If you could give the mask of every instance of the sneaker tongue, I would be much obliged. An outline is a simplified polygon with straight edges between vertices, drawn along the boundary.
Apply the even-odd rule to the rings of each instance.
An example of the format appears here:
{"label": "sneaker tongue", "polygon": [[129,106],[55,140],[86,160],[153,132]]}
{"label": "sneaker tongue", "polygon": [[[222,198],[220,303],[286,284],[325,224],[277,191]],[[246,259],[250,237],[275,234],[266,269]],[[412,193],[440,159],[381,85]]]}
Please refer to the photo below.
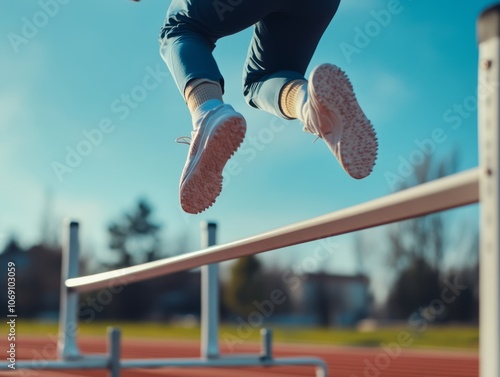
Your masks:
{"label": "sneaker tongue", "polygon": [[304,118],[303,125],[303,130],[314,135],[320,136],[321,135],[320,131],[315,124],[319,123],[317,118],[316,120],[316,113],[311,109],[311,105],[310,103],[306,103],[303,107],[302,115]]}
{"label": "sneaker tongue", "polygon": [[200,105],[192,114],[192,120],[193,128],[195,131],[199,128],[199,124],[206,114],[210,111],[215,109],[220,106],[224,104],[223,102],[217,99],[214,99],[207,101]]}
{"label": "sneaker tongue", "polygon": [[213,99],[205,102],[198,107],[195,112],[194,115],[203,115],[208,112],[224,104],[223,103],[223,102],[217,99]]}

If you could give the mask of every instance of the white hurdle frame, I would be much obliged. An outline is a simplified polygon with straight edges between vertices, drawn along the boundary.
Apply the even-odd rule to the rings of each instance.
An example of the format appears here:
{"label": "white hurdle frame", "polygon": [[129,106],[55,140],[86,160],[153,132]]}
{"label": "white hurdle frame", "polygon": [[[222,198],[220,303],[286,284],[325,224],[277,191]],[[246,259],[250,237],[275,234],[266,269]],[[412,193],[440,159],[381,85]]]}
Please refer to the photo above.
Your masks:
{"label": "white hurdle frame", "polygon": [[[275,366],[282,365],[316,365],[316,376],[327,376],[327,366],[323,360],[316,358],[273,358],[271,332],[263,329],[261,355],[220,356],[218,340],[218,263],[224,261],[364,229],[480,202],[480,377],[500,377],[500,151],[500,88],[500,3],[483,12],[478,21],[479,63],[478,107],[479,151],[479,167],[345,209],[227,244],[215,246],[215,223],[202,224],[202,250],[162,260],[85,277],[78,277],[78,224],[72,221],[65,226],[66,236],[63,247],[63,264],[59,337],[59,360],[44,361],[44,369],[108,369],[110,377],[119,377],[122,368]],[[120,360],[120,330],[109,329],[109,355],[85,356],[79,352],[76,340],[78,293],[115,287],[202,266],[201,358],[170,359]],[[29,368],[34,364],[29,361],[18,361],[17,368]],[[0,370],[8,370],[7,363],[1,363]]]}
{"label": "white hurdle frame", "polygon": [[481,211],[480,218],[480,370],[481,377],[500,376],[500,260],[499,256],[500,250],[500,202],[499,198],[500,188],[500,116],[499,112],[500,100],[499,84],[500,80],[500,3],[484,11],[478,21],[479,60],[478,95],[478,103],[480,186]]}

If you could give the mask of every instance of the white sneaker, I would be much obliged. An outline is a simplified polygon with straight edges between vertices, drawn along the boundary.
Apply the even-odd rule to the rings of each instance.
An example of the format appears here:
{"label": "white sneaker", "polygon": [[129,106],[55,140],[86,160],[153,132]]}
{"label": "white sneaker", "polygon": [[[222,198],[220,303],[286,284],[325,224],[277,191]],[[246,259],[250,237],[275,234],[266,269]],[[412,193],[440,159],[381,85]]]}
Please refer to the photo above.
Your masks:
{"label": "white sneaker", "polygon": [[179,138],[177,142],[182,142],[190,145],[186,163],[180,179],[180,203],[185,212],[195,214],[202,212],[213,204],[221,191],[223,178],[222,173],[225,165],[238,148],[244,139],[246,128],[246,122],[242,115],[235,111],[230,105],[222,104],[211,110],[195,114],[195,123],[190,142],[186,142],[184,138]]}
{"label": "white sneaker", "polygon": [[360,179],[369,175],[374,167],[377,154],[378,144],[375,132],[370,122],[366,117],[356,100],[351,83],[343,71],[334,65],[324,64],[315,68],[311,74],[308,84],[308,95],[306,103],[302,108],[300,116],[304,124],[304,130],[317,136],[324,140],[327,145],[347,173],[354,178]]}

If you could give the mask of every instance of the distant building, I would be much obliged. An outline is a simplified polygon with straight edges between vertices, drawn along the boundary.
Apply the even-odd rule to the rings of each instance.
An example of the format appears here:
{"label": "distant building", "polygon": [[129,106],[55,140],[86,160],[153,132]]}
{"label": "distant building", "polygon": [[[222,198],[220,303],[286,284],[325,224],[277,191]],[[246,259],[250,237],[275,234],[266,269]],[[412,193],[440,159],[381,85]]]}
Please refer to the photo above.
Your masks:
{"label": "distant building", "polygon": [[201,310],[201,292],[200,288],[201,282],[201,275],[199,271],[183,271],[167,275],[151,280],[150,289],[154,294],[150,296],[151,308],[149,315],[149,319],[158,320],[176,320],[183,317],[199,318]]}
{"label": "distant building", "polygon": [[371,303],[371,298],[369,290],[369,278],[363,275],[352,276],[334,275],[322,273],[306,274],[300,277],[300,284],[294,285],[290,292],[290,296],[294,308],[290,316],[283,316],[282,320],[290,324],[305,325],[315,325],[347,327],[356,325],[360,321],[368,316]]}
{"label": "distant building", "polygon": [[2,253],[0,253],[0,266],[7,266],[7,262],[14,262],[18,270],[26,268],[29,263],[28,256],[25,251],[25,250],[20,247],[15,239],[10,239],[6,245]]}
{"label": "distant building", "polygon": [[[14,262],[16,269],[16,306],[17,314],[25,318],[38,318],[57,319],[59,308],[59,298],[61,266],[61,250],[43,246],[34,246],[27,250],[20,247],[15,240],[11,240],[0,255],[0,266],[7,266],[7,263]],[[0,289],[0,302],[6,302],[6,296],[7,291],[6,287]],[[4,287],[7,281],[3,278],[0,287]]]}

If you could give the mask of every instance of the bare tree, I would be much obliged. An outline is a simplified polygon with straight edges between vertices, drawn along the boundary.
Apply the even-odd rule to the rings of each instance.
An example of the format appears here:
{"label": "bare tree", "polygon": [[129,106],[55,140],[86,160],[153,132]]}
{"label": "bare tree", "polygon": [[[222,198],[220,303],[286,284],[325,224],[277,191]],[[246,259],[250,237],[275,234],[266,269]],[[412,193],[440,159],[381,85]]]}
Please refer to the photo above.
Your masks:
{"label": "bare tree", "polygon": [[160,251],[160,241],[158,233],[160,229],[160,225],[155,223],[151,220],[152,212],[152,208],[144,199],[138,201],[136,209],[131,213],[127,213],[118,221],[111,224],[108,229],[110,237],[110,248],[118,254],[118,261],[109,267],[117,268],[130,266],[138,263],[151,261],[158,258]]}
{"label": "bare tree", "polygon": [[[446,212],[430,215],[397,223],[387,227],[388,251],[388,266],[392,268],[397,277],[390,291],[386,306],[393,317],[406,318],[416,310],[427,306],[435,299],[439,299],[443,280],[447,277],[444,262],[446,251],[452,251],[456,246],[457,232],[452,232],[448,224]],[[422,184],[451,174],[457,171],[458,156],[456,152],[440,160],[435,160],[428,156],[421,165],[416,167],[413,176],[399,188],[403,189]],[[468,237],[467,233],[463,232],[460,237]]]}

